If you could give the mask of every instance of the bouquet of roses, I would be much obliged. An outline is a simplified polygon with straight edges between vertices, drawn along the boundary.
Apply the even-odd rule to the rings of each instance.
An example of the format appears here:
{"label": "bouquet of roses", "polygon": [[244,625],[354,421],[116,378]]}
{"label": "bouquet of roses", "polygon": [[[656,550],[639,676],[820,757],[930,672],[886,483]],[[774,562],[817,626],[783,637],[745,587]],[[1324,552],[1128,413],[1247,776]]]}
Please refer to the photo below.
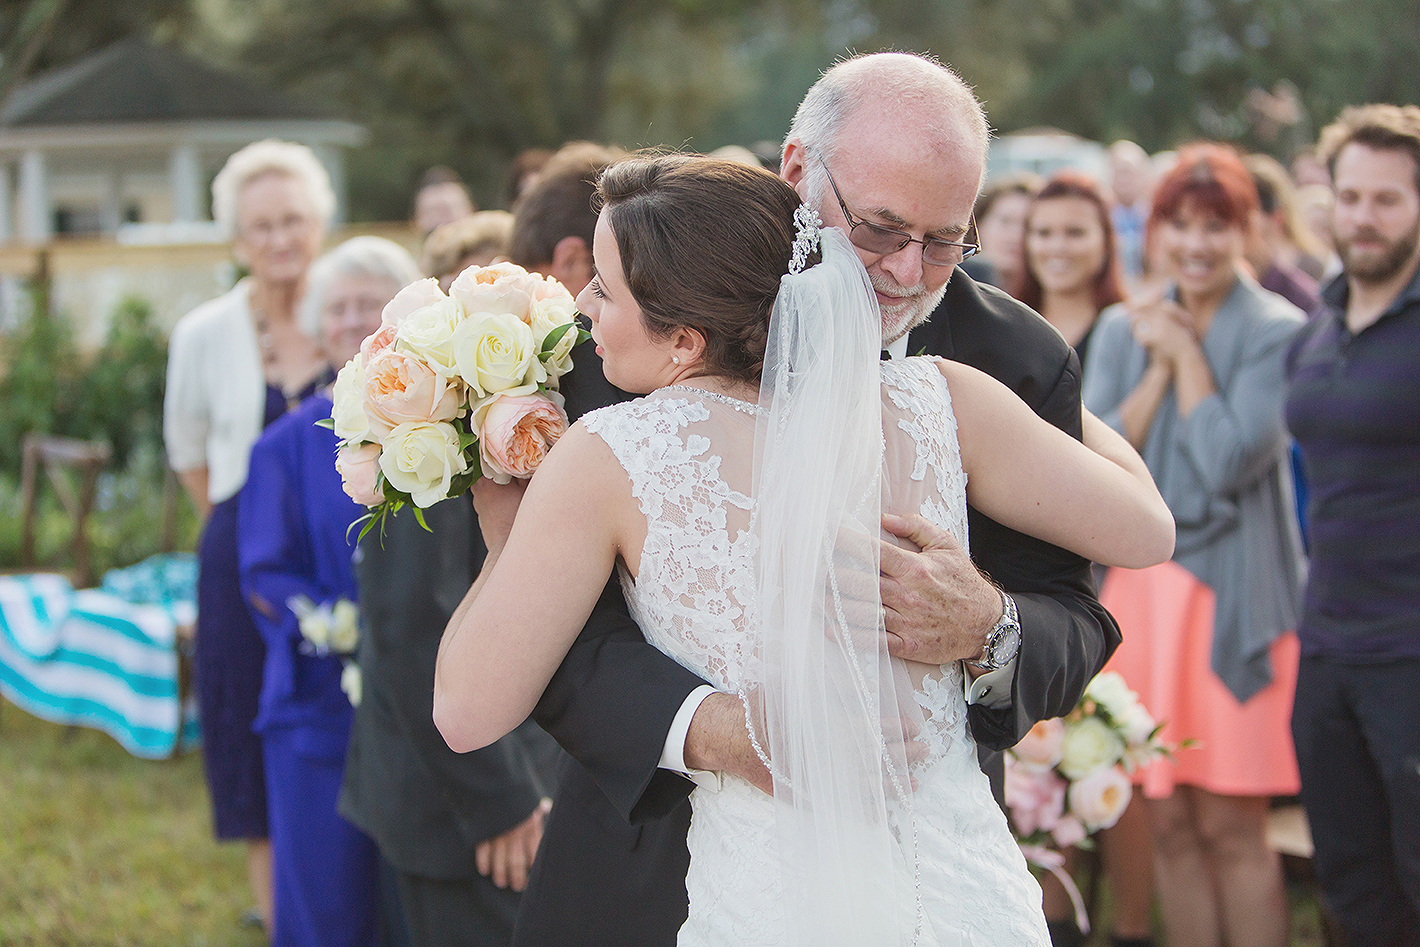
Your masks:
{"label": "bouquet of roses", "polygon": [[528,478],[568,425],[557,381],[572,368],[571,351],[588,334],[577,325],[573,297],[560,283],[507,263],[467,269],[455,279],[447,296],[432,278],[404,287],[384,309],[381,328],[362,343],[361,352],[336,375],[330,425],[341,441],[336,461],[346,491],[355,501],[370,508],[361,537],[387,515],[410,503],[422,525],[422,509],[468,489],[482,475],[504,484],[512,478]]}
{"label": "bouquet of roses", "polygon": [[1006,756],[1005,798],[1016,834],[1024,845],[1075,846],[1100,829],[1111,827],[1120,819],[1133,794],[1127,774],[1156,758],[1171,755],[1172,750],[1157,738],[1161,728],[1116,672],[1103,672],[1090,682],[1079,705],[1065,718],[1039,721]]}
{"label": "bouquet of roses", "polygon": [[1086,843],[1091,834],[1116,824],[1132,798],[1132,786],[1127,774],[1159,757],[1171,756],[1174,750],[1159,739],[1162,724],[1157,723],[1119,674],[1105,671],[1091,680],[1079,705],[1067,717],[1039,721],[1014,748],[1007,751],[1005,762],[1005,797],[1012,829],[1028,861],[1057,875],[1074,902],[1081,931],[1088,933],[1088,925],[1077,889],[1062,868],[1063,858],[1057,849]]}

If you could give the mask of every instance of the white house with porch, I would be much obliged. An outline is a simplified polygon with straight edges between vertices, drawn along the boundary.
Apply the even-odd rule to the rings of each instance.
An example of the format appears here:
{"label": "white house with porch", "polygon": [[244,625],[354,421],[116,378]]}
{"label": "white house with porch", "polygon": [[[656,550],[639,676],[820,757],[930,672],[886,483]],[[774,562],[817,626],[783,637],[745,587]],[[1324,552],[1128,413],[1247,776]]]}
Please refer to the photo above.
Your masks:
{"label": "white house with porch", "polygon": [[175,243],[211,239],[209,184],[230,154],[254,141],[273,137],[310,146],[329,170],[338,200],[337,221],[344,220],[343,148],[362,144],[368,136],[363,126],[337,118],[325,109],[301,102],[249,78],[140,39],[126,39],[71,65],[35,77],[17,86],[0,106],[0,241],[42,245],[57,235],[124,236],[143,243]]}

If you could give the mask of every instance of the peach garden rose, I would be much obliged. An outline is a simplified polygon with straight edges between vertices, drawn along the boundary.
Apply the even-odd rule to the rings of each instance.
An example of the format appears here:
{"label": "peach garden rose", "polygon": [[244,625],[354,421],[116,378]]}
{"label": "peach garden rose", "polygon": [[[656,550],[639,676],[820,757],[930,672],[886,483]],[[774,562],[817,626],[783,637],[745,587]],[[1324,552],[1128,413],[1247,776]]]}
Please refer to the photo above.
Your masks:
{"label": "peach garden rose", "polygon": [[363,404],[369,423],[370,433],[384,439],[400,424],[413,421],[432,422],[452,420],[458,413],[463,394],[444,377],[418,358],[394,349],[385,349],[374,356],[364,368],[365,379]]}
{"label": "peach garden rose", "polygon": [[479,434],[479,450],[484,475],[499,483],[507,483],[513,478],[528,478],[567,428],[568,424],[562,396],[554,391],[546,395],[494,396],[476,408],[473,415],[475,427]]}

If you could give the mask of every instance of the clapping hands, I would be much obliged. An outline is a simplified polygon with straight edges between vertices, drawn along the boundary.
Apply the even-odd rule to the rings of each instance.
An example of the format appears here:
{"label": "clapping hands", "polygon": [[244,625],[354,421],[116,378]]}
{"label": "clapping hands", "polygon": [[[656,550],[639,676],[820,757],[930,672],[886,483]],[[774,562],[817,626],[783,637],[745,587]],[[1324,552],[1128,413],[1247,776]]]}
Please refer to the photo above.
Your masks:
{"label": "clapping hands", "polygon": [[1171,367],[1187,351],[1196,350],[1200,343],[1193,317],[1177,303],[1160,295],[1130,302],[1127,307],[1135,341],[1148,352],[1152,364]]}

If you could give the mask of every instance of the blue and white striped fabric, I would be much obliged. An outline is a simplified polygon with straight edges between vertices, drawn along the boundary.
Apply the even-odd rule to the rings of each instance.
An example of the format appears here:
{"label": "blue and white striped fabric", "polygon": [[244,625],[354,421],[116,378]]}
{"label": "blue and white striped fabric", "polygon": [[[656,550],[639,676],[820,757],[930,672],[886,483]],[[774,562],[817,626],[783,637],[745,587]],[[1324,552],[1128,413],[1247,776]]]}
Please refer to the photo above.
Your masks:
{"label": "blue and white striped fabric", "polygon": [[66,577],[46,574],[0,577],[0,693],[27,712],[55,723],[89,726],[107,732],[136,757],[160,758],[197,743],[196,711],[180,701],[176,629],[195,620],[195,603],[181,600],[160,604],[135,604],[98,589],[74,591]]}

